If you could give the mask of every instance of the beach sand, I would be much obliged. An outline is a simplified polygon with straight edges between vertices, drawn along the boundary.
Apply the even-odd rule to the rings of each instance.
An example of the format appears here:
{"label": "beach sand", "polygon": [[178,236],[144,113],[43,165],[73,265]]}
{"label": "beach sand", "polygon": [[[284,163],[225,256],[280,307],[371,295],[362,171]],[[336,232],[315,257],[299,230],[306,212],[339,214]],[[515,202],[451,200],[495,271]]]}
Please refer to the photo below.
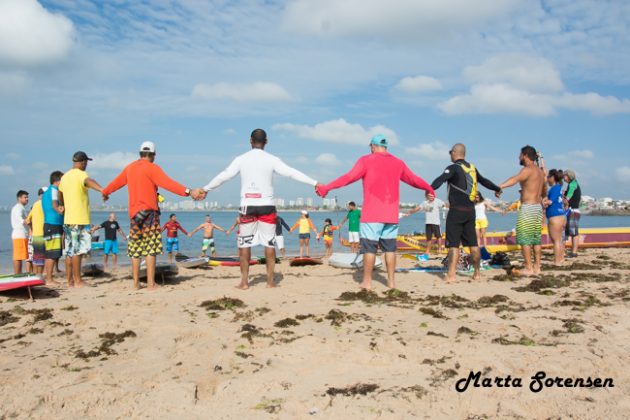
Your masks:
{"label": "beach sand", "polygon": [[[0,294],[0,419],[9,418],[387,418],[445,418],[468,419],[493,418],[626,418],[630,410],[630,322],[627,315],[630,307],[630,258],[625,250],[585,250],[570,271],[546,271],[542,280],[499,278],[503,270],[484,271],[484,282],[472,282],[465,276],[455,285],[445,285],[439,276],[416,272],[397,274],[397,286],[406,293],[385,293],[383,272],[378,275],[375,294],[356,294],[359,273],[327,266],[291,268],[286,261],[277,266],[279,289],[265,289],[264,266],[252,267],[254,283],[250,291],[238,291],[239,268],[223,267],[199,270],[180,269],[180,274],[157,292],[134,291],[127,270],[92,280],[95,287],[72,290],[34,289],[35,302],[27,301],[25,290]],[[530,377],[542,370],[549,376],[614,378],[614,388],[545,388],[540,394],[529,391]],[[523,379],[523,388],[472,388],[458,394],[454,385],[474,370],[489,378],[510,376]],[[404,259],[399,264],[409,266],[413,263]]]}

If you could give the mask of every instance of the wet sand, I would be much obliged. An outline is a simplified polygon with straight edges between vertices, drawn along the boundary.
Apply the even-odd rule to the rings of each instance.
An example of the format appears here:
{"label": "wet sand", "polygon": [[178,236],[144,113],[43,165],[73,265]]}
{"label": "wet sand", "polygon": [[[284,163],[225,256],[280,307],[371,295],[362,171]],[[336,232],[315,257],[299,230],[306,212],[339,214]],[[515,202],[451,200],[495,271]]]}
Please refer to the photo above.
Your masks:
{"label": "wet sand", "polygon": [[[27,301],[25,291],[0,294],[0,419],[9,418],[261,418],[565,418],[624,418],[630,410],[629,387],[630,322],[627,315],[630,304],[630,258],[626,250],[588,250],[571,266],[559,270],[548,267],[540,278],[511,278],[501,270],[485,271],[481,283],[462,276],[456,285],[445,285],[440,276],[416,272],[397,274],[398,291],[386,293],[384,273],[377,274],[374,293],[358,292],[359,273],[325,266],[291,268],[286,261],[277,266],[278,289],[266,289],[263,266],[252,267],[253,285],[248,291],[237,290],[239,268],[222,267],[197,270],[180,269],[180,275],[155,292],[134,291],[127,269],[91,281],[96,286],[75,290],[34,288],[35,302]],[[531,377],[541,370],[551,377],[614,378],[614,388],[546,388],[538,394],[529,389]],[[473,371],[485,378],[512,376],[523,380],[523,388],[469,388],[461,394],[454,388]],[[400,260],[401,266],[411,266],[411,260]]]}

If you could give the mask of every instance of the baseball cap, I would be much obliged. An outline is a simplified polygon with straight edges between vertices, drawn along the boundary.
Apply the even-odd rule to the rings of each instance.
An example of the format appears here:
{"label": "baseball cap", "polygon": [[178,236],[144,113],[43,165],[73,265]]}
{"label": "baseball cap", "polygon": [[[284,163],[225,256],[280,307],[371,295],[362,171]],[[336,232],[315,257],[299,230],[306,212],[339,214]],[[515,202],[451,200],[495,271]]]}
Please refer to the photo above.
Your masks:
{"label": "baseball cap", "polygon": [[142,143],[140,147],[140,152],[143,152],[156,153],[155,145],[153,142],[149,141],[146,141]]}
{"label": "baseball cap", "polygon": [[81,151],[78,151],[74,153],[73,158],[73,162],[78,162],[91,161],[94,159],[89,158],[85,152]]}
{"label": "baseball cap", "polygon": [[307,215],[308,213],[308,211],[304,210],[302,210],[301,213],[303,215]]}
{"label": "baseball cap", "polygon": [[388,142],[385,136],[381,134],[376,134],[378,135],[373,136],[370,142],[370,144],[372,144],[383,147],[388,147]]}

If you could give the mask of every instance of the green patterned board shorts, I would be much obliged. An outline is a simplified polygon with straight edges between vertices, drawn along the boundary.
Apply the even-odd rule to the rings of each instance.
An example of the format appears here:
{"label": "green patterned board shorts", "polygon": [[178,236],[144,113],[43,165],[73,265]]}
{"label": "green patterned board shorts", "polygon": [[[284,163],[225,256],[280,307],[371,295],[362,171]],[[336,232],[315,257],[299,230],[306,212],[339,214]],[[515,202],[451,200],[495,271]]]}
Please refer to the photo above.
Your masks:
{"label": "green patterned board shorts", "polygon": [[543,207],[539,204],[522,204],[518,214],[516,229],[516,240],[518,245],[525,246],[541,245],[543,213]]}
{"label": "green patterned board shorts", "polygon": [[79,256],[88,254],[91,250],[91,240],[90,225],[65,225],[63,226],[65,237],[64,255],[67,257]]}

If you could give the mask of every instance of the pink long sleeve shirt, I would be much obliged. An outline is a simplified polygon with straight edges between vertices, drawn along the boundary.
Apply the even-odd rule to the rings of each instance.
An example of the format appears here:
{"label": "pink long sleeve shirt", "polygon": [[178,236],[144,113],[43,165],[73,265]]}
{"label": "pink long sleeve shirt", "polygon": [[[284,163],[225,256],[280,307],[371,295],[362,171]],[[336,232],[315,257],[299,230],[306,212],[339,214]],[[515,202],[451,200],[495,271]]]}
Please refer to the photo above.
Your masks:
{"label": "pink long sleeve shirt", "polygon": [[413,187],[424,190],[435,195],[433,188],[425,181],[412,172],[403,161],[389,153],[383,153],[374,153],[361,157],[349,172],[328,184],[320,187],[318,191],[323,197],[330,191],[351,184],[362,178],[363,184],[363,205],[361,217],[361,223],[399,223],[400,180]]}

